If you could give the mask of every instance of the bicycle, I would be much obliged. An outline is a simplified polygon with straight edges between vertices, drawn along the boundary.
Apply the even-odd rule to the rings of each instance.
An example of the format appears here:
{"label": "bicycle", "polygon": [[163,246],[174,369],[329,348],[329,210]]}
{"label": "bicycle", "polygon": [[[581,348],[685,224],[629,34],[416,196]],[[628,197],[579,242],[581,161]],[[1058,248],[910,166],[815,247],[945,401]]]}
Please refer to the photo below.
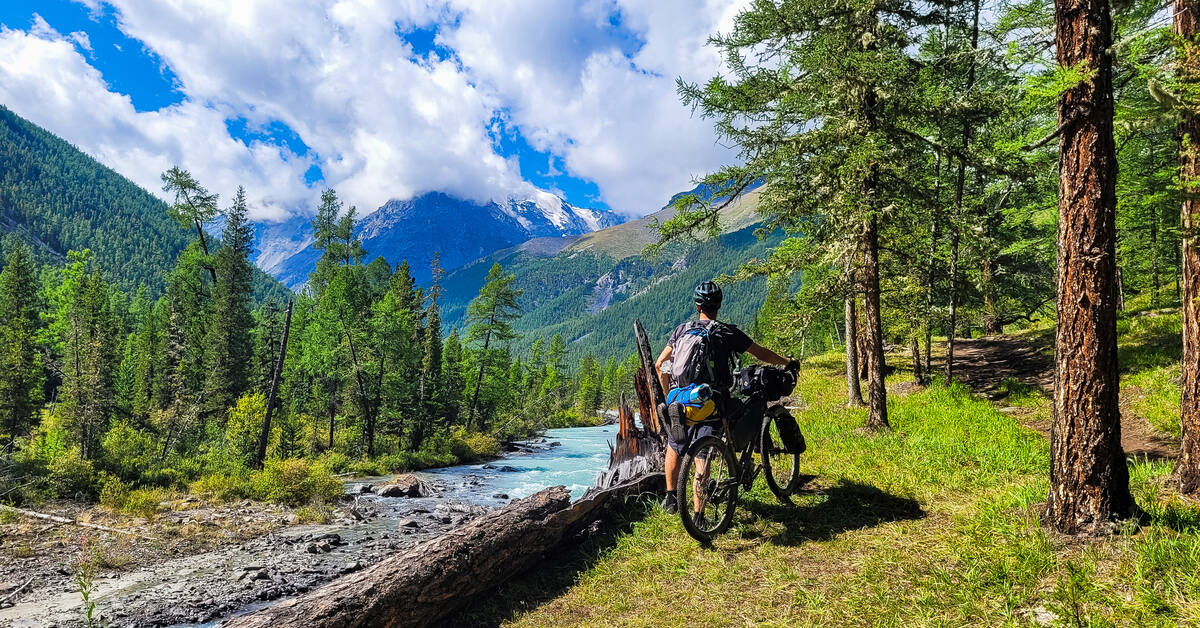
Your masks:
{"label": "bicycle", "polygon": [[[796,427],[799,442],[789,447],[781,436],[780,423],[786,420],[796,425],[788,410],[779,405],[768,408],[767,404],[791,393],[797,380],[794,373],[781,369],[753,365],[737,372],[739,392],[746,397],[741,406],[699,424],[721,425],[720,435],[706,435],[691,443],[684,454],[676,491],[680,517],[687,532],[697,540],[706,543],[727,530],[732,521],[740,488],[750,490],[760,471],[765,471],[766,485],[781,503],[791,504],[791,496],[800,489],[799,457],[806,449],[802,435]],[[753,457],[757,451],[762,464],[756,464]]]}

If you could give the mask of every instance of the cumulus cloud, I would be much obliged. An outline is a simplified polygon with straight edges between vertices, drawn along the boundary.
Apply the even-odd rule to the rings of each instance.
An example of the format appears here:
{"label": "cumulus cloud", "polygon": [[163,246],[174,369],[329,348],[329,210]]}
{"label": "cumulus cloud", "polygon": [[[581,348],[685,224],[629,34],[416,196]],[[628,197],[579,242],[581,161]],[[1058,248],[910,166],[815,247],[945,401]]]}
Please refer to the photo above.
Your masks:
{"label": "cumulus cloud", "polygon": [[[674,77],[700,81],[721,70],[719,56],[703,44],[708,35],[727,27],[741,0],[705,0],[702,8],[685,0],[487,1],[447,0],[317,0],[285,3],[262,0],[78,0],[94,14],[109,6],[121,30],[157,55],[176,77],[184,102],[154,111],[136,111],[128,96],[113,92],[73,45],[87,51],[87,39],[61,35],[38,16],[29,31],[0,30],[0,102],[62,136],[153,191],[160,172],[176,162],[225,195],[241,182],[259,202],[256,218],[276,217],[312,206],[315,194],[304,182],[304,173],[314,162],[342,196],[366,213],[388,200],[436,189],[476,200],[535,195],[537,190],[522,178],[516,158],[499,153],[497,121],[518,129],[534,148],[551,153],[549,169],[596,182],[603,199],[620,212],[639,214],[654,210],[697,176],[733,157],[729,150],[716,144],[710,123],[691,118],[675,96]],[[282,121],[312,150],[304,157],[273,143],[237,140],[228,133],[226,119],[243,118],[251,129]],[[415,28],[437,28],[437,42],[454,53],[419,57],[399,34]]]}

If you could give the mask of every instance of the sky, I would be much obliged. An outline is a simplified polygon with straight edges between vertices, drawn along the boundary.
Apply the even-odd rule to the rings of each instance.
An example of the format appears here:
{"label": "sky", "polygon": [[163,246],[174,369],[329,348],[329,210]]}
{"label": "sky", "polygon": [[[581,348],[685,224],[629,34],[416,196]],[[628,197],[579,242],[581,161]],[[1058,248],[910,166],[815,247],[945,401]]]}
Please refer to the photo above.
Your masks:
{"label": "sky", "polygon": [[693,115],[676,94],[676,79],[702,82],[723,71],[719,54],[705,43],[710,35],[728,30],[743,0],[1,0],[0,5],[0,104],[54,133],[161,197],[160,173],[176,164],[191,171],[205,186],[228,200],[238,185],[246,186],[253,219],[273,221],[314,210],[320,191],[331,186],[362,215],[389,201],[436,190],[478,202],[531,197],[536,189],[554,192],[576,206],[606,208],[634,217],[659,209],[674,193],[693,187],[695,179],[736,158],[736,152],[716,139],[711,122]]}

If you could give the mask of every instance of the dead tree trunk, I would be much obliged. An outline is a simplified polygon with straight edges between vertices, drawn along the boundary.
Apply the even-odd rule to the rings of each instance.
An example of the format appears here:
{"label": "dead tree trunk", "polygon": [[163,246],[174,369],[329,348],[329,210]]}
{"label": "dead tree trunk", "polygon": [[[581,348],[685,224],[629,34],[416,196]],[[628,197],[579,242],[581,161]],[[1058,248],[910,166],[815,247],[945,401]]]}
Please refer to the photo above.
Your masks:
{"label": "dead tree trunk", "polygon": [[1071,534],[1108,532],[1113,520],[1131,514],[1133,506],[1121,436],[1116,331],[1115,197],[1116,161],[1113,128],[1112,60],[1110,56],[1112,25],[1108,0],[1055,0],[1057,64],[1064,68],[1087,68],[1091,77],[1060,94],[1057,120],[1062,130],[1059,151],[1059,228],[1058,235],[1056,365],[1049,493],[1044,517],[1047,524],[1060,532]]}
{"label": "dead tree trunk", "polygon": [[263,424],[259,437],[254,464],[254,468],[261,469],[265,460],[267,445],[269,438],[273,413],[276,401],[281,374],[286,355],[293,309],[293,305],[290,300],[285,318],[285,323],[279,355],[273,369],[272,377]]}
{"label": "dead tree trunk", "polygon": [[650,426],[659,434],[665,436],[666,424],[665,418],[657,416],[659,405],[665,402],[665,395],[656,371],[648,337],[640,319],[635,319],[634,325],[636,343],[651,402],[649,416],[643,415],[643,423]]}
{"label": "dead tree trunk", "polygon": [[[1200,251],[1195,240],[1197,224],[1200,219],[1200,201],[1196,193],[1200,178],[1200,155],[1196,146],[1200,139],[1200,116],[1184,112],[1184,118],[1179,126],[1180,154],[1182,257],[1182,333],[1183,349],[1181,365],[1182,402],[1181,407],[1181,453],[1176,468],[1180,491],[1187,494],[1200,494]],[[1174,31],[1186,43],[1178,71],[1180,80],[1191,84],[1200,81],[1200,51],[1194,47],[1198,27],[1200,4],[1197,0],[1176,0],[1174,7]]]}

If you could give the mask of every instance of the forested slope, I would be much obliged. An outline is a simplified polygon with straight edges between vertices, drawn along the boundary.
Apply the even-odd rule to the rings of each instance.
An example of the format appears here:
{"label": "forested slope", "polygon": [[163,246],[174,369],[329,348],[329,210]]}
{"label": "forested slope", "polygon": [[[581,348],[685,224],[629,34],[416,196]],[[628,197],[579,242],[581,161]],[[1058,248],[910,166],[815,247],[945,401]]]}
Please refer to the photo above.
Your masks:
{"label": "forested slope", "polygon": [[[163,289],[164,277],[193,236],[168,216],[166,203],[56,136],[27,121],[0,104],[0,255],[6,255],[16,241],[29,243],[39,263],[62,263],[68,250],[91,249],[96,264],[106,280],[130,294],[143,284],[156,294]],[[282,298],[286,293],[281,284],[258,271],[253,280],[257,297]]]}

